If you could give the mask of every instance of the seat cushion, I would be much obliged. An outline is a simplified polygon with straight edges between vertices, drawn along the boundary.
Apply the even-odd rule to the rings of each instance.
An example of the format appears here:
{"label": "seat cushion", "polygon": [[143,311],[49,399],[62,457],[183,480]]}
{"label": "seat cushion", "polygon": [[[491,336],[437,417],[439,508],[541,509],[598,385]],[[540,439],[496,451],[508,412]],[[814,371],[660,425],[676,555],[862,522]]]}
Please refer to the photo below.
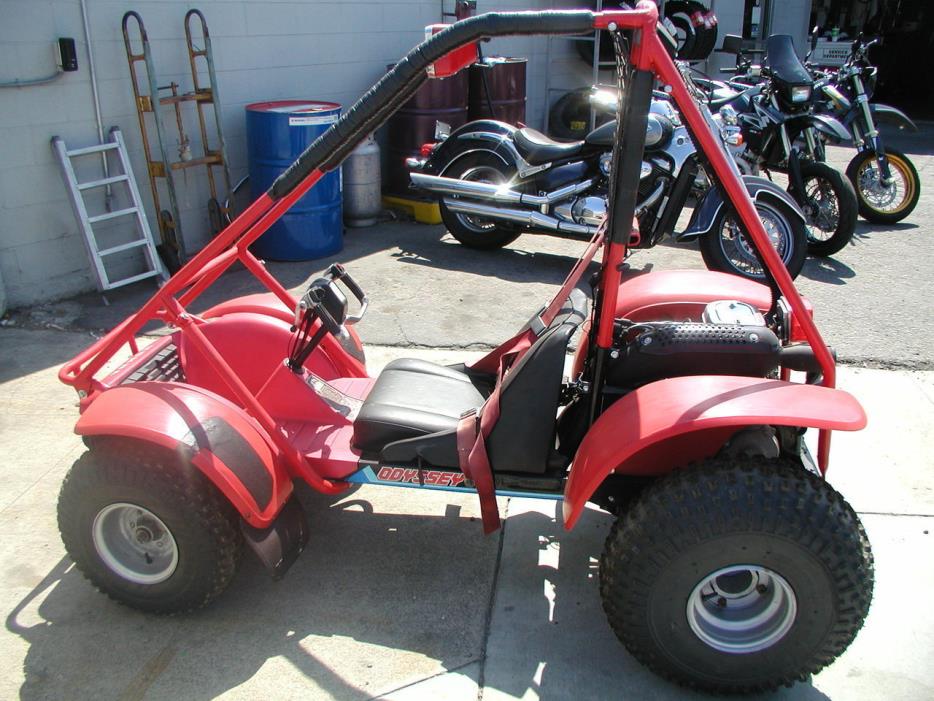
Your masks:
{"label": "seat cushion", "polygon": [[535,165],[572,157],[581,152],[584,145],[584,141],[577,141],[568,143],[556,141],[534,129],[525,127],[516,130],[513,136],[516,147],[529,164]]}
{"label": "seat cushion", "polygon": [[365,452],[379,452],[387,443],[442,431],[456,429],[459,418],[466,411],[479,408],[485,400],[484,394],[476,387],[467,374],[454,369],[415,359],[400,359],[389,363],[380,375],[360,410],[354,424],[354,446]]}

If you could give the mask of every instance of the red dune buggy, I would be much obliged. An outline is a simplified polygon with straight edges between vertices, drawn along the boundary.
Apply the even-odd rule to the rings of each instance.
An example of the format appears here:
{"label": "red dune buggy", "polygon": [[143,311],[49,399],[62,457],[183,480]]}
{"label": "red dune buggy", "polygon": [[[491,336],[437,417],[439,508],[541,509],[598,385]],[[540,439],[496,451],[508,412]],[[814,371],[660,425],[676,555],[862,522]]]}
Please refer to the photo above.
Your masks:
{"label": "red dune buggy", "polygon": [[[148,612],[178,612],[206,605],[230,584],[245,542],[277,578],[284,574],[306,543],[310,532],[292,485],[301,480],[322,493],[337,494],[357,483],[477,492],[486,532],[498,527],[497,493],[563,499],[564,526],[572,529],[589,501],[617,516],[600,563],[600,590],[610,624],[631,653],[660,674],[685,684],[718,692],[764,689],[805,677],[833,661],[851,643],[866,615],[872,594],[873,565],[867,537],[852,508],[825,481],[832,430],[859,430],[867,420],[857,400],[835,387],[834,360],[756,215],[750,196],[671,57],[672,43],[650,2],[631,10],[492,13],[457,22],[417,46],[372,88],[246,211],[163,286],[141,309],[60,370],[60,379],[79,393],[81,414],[75,429],[89,447],[64,480],[59,503],[59,525],[67,551],[83,573],[110,597]],[[247,247],[405,101],[427,76],[453,73],[474,59],[476,40],[501,35],[581,34],[598,28],[612,32],[622,87],[608,218],[556,296],[504,344],[470,365],[443,366],[413,359],[392,361],[377,378],[368,376],[352,325],[348,297],[365,309],[368,298],[346,270],[336,264],[296,299],[271,276]],[[656,82],[670,94],[768,273],[768,286],[706,271],[672,271],[626,278],[621,270],[630,239],[649,102]],[[270,290],[222,303],[197,316],[185,309],[237,260]],[[170,325],[172,333],[140,350],[135,335],[153,318]],[[576,285],[599,253],[592,305]],[[583,329],[569,380],[563,377],[567,344],[579,326]],[[133,355],[121,367],[98,379],[103,366],[126,344]],[[817,460],[812,460],[802,440],[807,428],[820,431]]]}

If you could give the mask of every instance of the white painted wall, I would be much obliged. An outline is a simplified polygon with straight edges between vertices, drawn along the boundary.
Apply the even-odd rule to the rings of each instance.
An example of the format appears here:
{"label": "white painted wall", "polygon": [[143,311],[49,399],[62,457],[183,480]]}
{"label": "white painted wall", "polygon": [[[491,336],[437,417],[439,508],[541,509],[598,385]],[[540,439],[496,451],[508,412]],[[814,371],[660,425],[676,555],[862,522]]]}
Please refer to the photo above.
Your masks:
{"label": "white painted wall", "polygon": [[[244,105],[254,101],[293,98],[334,100],[349,105],[384,73],[385,64],[396,60],[423,37],[423,26],[441,21],[440,0],[386,0],[382,2],[275,2],[264,0],[87,0],[105,130],[115,124],[123,130],[154,233],[156,228],[120,26],[125,10],[135,9],[144,17],[161,85],[173,80],[190,89],[183,25],[184,12],[195,6],[205,14],[212,36],[225,135],[234,181],[246,172]],[[0,272],[11,308],[94,289],[91,270],[49,142],[53,134],[62,136],[71,149],[97,142],[86,49],[78,0],[0,0],[0,82],[40,76],[53,70],[51,44],[60,35],[76,39],[80,69],[44,86],[0,89]],[[528,123],[540,127],[545,105],[545,70],[552,71],[552,84],[569,89],[590,84],[590,72],[568,41],[554,40],[550,65],[546,66],[546,40],[542,38],[498,39],[484,46],[485,53],[528,57]],[[191,251],[205,244],[208,235],[206,178],[200,168],[177,177],[183,231]],[[588,6],[587,0],[480,0],[480,11]],[[125,270],[139,264],[131,254],[116,263]],[[88,161],[83,178],[91,179],[95,161]],[[188,134],[195,135],[195,122],[189,121]],[[717,0],[718,6],[743,0]],[[164,122],[174,136],[174,123]]]}

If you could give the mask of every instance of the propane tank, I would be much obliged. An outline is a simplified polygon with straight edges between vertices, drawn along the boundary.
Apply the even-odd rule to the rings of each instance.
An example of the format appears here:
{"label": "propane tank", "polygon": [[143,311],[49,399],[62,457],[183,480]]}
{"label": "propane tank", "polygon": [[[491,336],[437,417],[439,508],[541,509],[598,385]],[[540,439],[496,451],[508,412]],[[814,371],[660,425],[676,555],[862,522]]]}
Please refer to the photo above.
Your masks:
{"label": "propane tank", "polygon": [[343,188],[343,209],[345,224],[350,227],[365,227],[377,223],[382,208],[381,197],[380,152],[378,145],[371,134],[353,151],[342,166]]}

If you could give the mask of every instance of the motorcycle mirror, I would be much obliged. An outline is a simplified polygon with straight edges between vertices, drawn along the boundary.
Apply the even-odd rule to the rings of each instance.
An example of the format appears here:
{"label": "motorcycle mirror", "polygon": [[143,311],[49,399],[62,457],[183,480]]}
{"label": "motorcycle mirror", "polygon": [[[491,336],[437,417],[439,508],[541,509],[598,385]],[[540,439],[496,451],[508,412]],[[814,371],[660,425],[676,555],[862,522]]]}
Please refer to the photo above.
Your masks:
{"label": "motorcycle mirror", "polygon": [[742,53],[743,38],[737,35],[728,34],[724,38],[722,46],[717,52],[734,54],[738,56]]}

